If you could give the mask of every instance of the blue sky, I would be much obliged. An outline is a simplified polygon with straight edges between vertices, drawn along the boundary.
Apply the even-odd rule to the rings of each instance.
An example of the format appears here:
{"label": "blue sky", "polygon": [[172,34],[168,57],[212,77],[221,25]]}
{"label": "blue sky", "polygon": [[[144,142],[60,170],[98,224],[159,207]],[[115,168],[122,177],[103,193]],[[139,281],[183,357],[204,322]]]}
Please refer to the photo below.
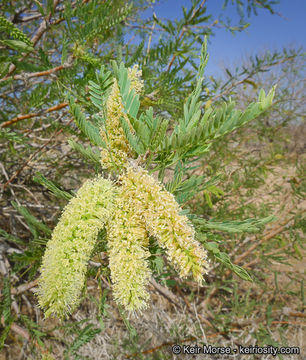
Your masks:
{"label": "blue sky", "polygon": [[[242,32],[233,35],[224,29],[219,29],[215,28],[215,37],[211,37],[211,39],[208,49],[210,57],[208,65],[206,69],[206,75],[222,75],[221,68],[225,66],[236,65],[240,63],[241,59],[267,50],[280,50],[284,47],[305,47],[306,41],[306,0],[280,0],[279,4],[274,7],[275,11],[281,14],[281,16],[271,14],[266,10],[258,9],[258,16],[253,15],[246,19],[251,25]],[[154,10],[158,17],[172,19],[182,17],[182,6],[190,8],[191,0],[160,0],[158,4],[154,6]],[[222,13],[223,19],[230,18],[238,24],[239,18],[235,7],[230,5],[222,12],[222,8],[223,0],[206,0],[207,14],[213,14],[212,20]],[[149,15],[148,11],[145,15]]]}

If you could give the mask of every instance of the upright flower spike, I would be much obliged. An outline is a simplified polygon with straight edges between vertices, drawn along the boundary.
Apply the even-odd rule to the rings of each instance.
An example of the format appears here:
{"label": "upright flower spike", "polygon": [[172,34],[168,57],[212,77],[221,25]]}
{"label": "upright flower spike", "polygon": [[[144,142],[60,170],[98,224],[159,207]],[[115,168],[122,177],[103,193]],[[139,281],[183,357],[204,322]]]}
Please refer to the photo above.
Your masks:
{"label": "upright flower spike", "polygon": [[128,168],[127,173],[121,177],[122,183],[122,193],[127,202],[133,202],[134,212],[143,217],[146,227],[150,234],[156,238],[161,246],[166,249],[170,261],[178,271],[181,277],[186,277],[190,272],[200,284],[203,279],[203,275],[207,270],[207,253],[194,238],[195,233],[192,225],[188,223],[187,217],[179,214],[180,208],[173,195],[169,192],[143,169],[139,168],[136,170]]}
{"label": "upright flower spike", "polygon": [[133,210],[125,200],[123,194],[120,192],[117,198],[117,207],[114,214],[113,220],[109,222],[107,226],[109,263],[113,285],[113,295],[117,302],[124,306],[126,310],[130,311],[139,310],[146,307],[149,295],[145,288],[149,281],[151,274],[146,259],[151,255],[147,248],[149,242],[146,229],[142,220]]}
{"label": "upright flower spike", "polygon": [[133,67],[128,69],[128,76],[131,82],[131,87],[135,89],[136,93],[139,94],[143,91],[144,85],[144,83],[142,79],[141,81],[142,72],[143,71],[139,70],[139,65],[137,64],[136,63]]}
{"label": "upright flower spike", "polygon": [[[106,103],[106,108],[107,116],[105,124],[105,129],[101,130],[101,136],[108,146],[108,148],[101,151],[101,161],[103,168],[112,169],[114,165],[120,168],[124,168],[126,166],[128,157],[133,159],[134,153],[126,138],[120,122],[120,118],[123,117],[130,126],[129,119],[125,113],[117,80],[115,79],[109,96]],[[134,65],[134,67],[128,69],[128,76],[132,87],[138,95],[143,90],[143,81],[140,79],[141,75],[141,70],[138,70],[138,65]]]}
{"label": "upright flower spike", "polygon": [[94,180],[88,180],[79,190],[76,196],[68,204],[65,208],[59,222],[55,228],[44,255],[41,268],[41,276],[39,281],[38,300],[41,307],[45,309],[46,318],[52,314],[62,318],[72,312],[79,302],[81,291],[84,285],[87,267],[87,263],[93,250],[99,231],[106,225],[113,213],[115,198],[117,192],[111,181],[99,177]]}

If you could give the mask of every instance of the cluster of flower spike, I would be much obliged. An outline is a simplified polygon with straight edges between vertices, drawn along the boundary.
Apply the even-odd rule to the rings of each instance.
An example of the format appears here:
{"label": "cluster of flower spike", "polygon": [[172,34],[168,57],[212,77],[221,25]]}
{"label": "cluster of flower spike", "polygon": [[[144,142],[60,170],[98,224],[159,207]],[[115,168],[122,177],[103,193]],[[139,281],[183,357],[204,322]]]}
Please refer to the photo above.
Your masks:
{"label": "cluster of flower spike", "polygon": [[[53,314],[62,317],[72,312],[78,303],[81,291],[85,281],[86,267],[100,230],[105,227],[107,232],[109,264],[113,286],[113,294],[116,301],[130,311],[138,310],[146,307],[149,295],[146,289],[151,276],[148,259],[150,255],[148,248],[149,236],[154,237],[160,246],[165,249],[169,260],[182,278],[190,274],[200,284],[207,269],[206,252],[194,238],[194,230],[186,216],[180,215],[180,208],[173,195],[169,192],[145,170],[137,166],[131,166],[129,162],[133,154],[128,142],[120,125],[120,117],[125,116],[117,81],[115,80],[106,105],[107,109],[106,134],[102,134],[111,151],[103,150],[101,154],[103,165],[111,172],[115,163],[121,170],[117,183],[101,178],[86,182],[66,207],[47,247],[42,266],[38,293],[40,306],[46,309],[46,316]],[[132,87],[139,93],[143,86],[138,68],[134,67],[128,71]]]}
{"label": "cluster of flower spike", "polygon": [[156,238],[160,246],[166,250],[170,262],[175,266],[181,277],[186,277],[190,272],[194,279],[200,283],[203,279],[203,272],[207,266],[206,259],[207,255],[206,252],[194,238],[194,230],[187,217],[179,214],[180,208],[173,195],[168,191],[143,169],[139,168],[138,169],[128,168],[126,173],[122,178],[122,196],[126,202],[130,202],[139,219],[143,219],[145,227],[150,235]]}

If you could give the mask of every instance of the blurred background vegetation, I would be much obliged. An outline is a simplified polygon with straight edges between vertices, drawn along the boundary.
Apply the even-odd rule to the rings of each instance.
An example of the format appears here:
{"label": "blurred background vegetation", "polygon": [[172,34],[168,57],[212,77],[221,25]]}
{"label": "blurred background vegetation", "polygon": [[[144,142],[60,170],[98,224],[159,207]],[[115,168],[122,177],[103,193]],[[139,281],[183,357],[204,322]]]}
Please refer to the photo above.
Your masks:
{"label": "blurred background vegetation", "polygon": [[[204,287],[200,288],[190,281],[181,281],[172,270],[165,266],[162,254],[157,254],[153,260],[156,280],[151,283],[152,304],[150,309],[139,317],[127,319],[124,313],[113,303],[105,252],[99,253],[90,264],[88,281],[82,305],[69,320],[60,323],[55,319],[45,320],[34,295],[38,270],[45,246],[67,199],[58,200],[41,184],[51,180],[49,188],[55,185],[68,192],[76,191],[84,181],[99,170],[67,143],[70,138],[83,148],[89,144],[75,124],[69,111],[67,96],[71,95],[81,103],[88,115],[92,114],[89,101],[88,82],[95,79],[95,72],[103,65],[109,67],[110,60],[124,61],[127,67],[137,62],[142,70],[146,96],[141,98],[142,107],[152,106],[155,113],[174,120],[182,116],[182,103],[193,89],[200,47],[206,34],[212,41],[216,26],[223,26],[232,32],[245,31],[248,17],[260,8],[274,14],[275,1],[265,0],[232,0],[240,17],[239,23],[224,23],[210,14],[205,1],[192,1],[176,21],[167,21],[154,15],[145,17],[146,11],[158,5],[157,1],[26,0],[14,1],[3,0],[0,5],[0,174],[1,178],[0,249],[1,318],[0,359],[172,359],[171,344],[213,344],[218,346],[253,345],[300,346],[302,354],[278,358],[302,360],[305,335],[304,257],[305,217],[305,56],[301,49],[290,48],[279,52],[264,52],[245,59],[231,68],[225,68],[223,77],[212,76],[205,78],[201,97],[206,109],[233,98],[241,109],[256,99],[260,88],[268,90],[276,83],[277,89],[273,107],[265,114],[245,127],[214,143],[209,153],[195,163],[195,167],[187,176],[201,175],[208,179],[218,175],[217,183],[198,193],[183,206],[204,219],[231,221],[275,215],[275,219],[257,234],[214,230],[212,240],[218,243],[221,250],[229,254],[232,262],[245,268],[253,279],[252,283],[242,280],[222,264],[213,263]],[[106,265],[104,270],[96,266],[101,262]],[[158,34],[158,41],[152,41],[153,34]]]}

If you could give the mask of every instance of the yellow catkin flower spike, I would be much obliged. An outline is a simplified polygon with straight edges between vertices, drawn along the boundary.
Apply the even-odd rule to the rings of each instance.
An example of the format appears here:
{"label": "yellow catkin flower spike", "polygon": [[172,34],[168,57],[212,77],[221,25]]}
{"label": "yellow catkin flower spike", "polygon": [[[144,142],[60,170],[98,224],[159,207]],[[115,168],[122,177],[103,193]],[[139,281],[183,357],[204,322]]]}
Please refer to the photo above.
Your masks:
{"label": "yellow catkin flower spike", "polygon": [[141,310],[147,306],[149,295],[146,290],[151,274],[148,264],[146,259],[151,255],[147,248],[149,242],[146,229],[142,220],[137,213],[133,212],[128,203],[124,199],[124,195],[120,192],[117,198],[117,207],[114,214],[113,220],[109,222],[107,226],[108,246],[109,265],[111,272],[111,277],[113,284],[113,293],[114,297],[119,304],[123,305],[126,310],[131,311]]}
{"label": "yellow catkin flower spike", "polygon": [[130,79],[131,83],[131,87],[135,89],[136,93],[138,94],[142,93],[144,87],[144,83],[142,79],[141,81],[142,72],[143,71],[139,70],[139,65],[135,64],[133,67],[128,69],[128,78]]}
{"label": "yellow catkin flower spike", "polygon": [[87,268],[87,263],[93,250],[99,231],[106,225],[113,213],[115,198],[117,193],[116,189],[111,181],[99,177],[94,180],[88,180],[79,190],[76,195],[68,204],[65,208],[59,221],[52,234],[52,238],[48,243],[43,259],[40,271],[41,275],[39,280],[38,299],[40,307],[45,308],[45,316],[55,315],[62,318],[72,312],[79,303],[81,292],[84,285]]}
{"label": "yellow catkin flower spike", "polygon": [[207,272],[208,265],[207,260],[207,253],[199,243],[194,238],[195,233],[192,225],[188,223],[188,217],[179,214],[180,208],[173,195],[169,192],[145,170],[140,168],[136,169],[128,168],[127,173],[121,177],[122,185],[122,192],[127,201],[133,201],[134,211],[139,213],[143,218],[150,235],[154,236],[162,247],[165,248],[170,262],[174,265],[181,277],[186,277],[190,272],[194,279],[201,283],[203,279],[203,274]]}
{"label": "yellow catkin flower spike", "polygon": [[[115,79],[109,96],[106,103],[106,110],[107,116],[105,124],[105,129],[101,129],[101,136],[108,146],[108,148],[101,151],[101,163],[104,168],[110,170],[116,167],[121,169],[126,167],[127,159],[134,157],[134,153],[129,144],[126,138],[119,119],[124,116],[125,121],[131,126],[128,118],[122,109],[124,109],[117,80]],[[143,91],[143,81],[140,79],[141,75],[141,70],[138,69],[138,65],[134,65],[133,68],[128,69],[128,77],[131,82],[131,88],[133,88],[138,95]]]}

